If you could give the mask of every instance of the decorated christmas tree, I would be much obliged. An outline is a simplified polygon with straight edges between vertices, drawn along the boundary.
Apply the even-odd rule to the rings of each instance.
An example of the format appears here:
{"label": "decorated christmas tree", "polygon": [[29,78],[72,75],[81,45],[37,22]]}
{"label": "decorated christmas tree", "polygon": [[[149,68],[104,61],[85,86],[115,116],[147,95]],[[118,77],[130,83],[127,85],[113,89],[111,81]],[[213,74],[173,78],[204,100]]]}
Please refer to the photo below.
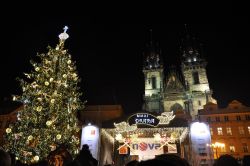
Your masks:
{"label": "decorated christmas tree", "polygon": [[54,48],[48,47],[48,52],[36,55],[39,57],[39,62],[30,61],[34,69],[29,73],[25,73],[25,78],[20,80],[23,92],[21,96],[13,96],[13,100],[21,101],[24,107],[17,115],[17,121],[6,129],[5,139],[6,137],[5,149],[16,156],[16,159],[22,161],[20,162],[30,164],[42,160],[46,160],[49,154],[61,146],[65,146],[72,156],[78,153],[80,147],[78,135],[79,129],[77,115],[77,111],[83,108],[83,104],[80,100],[81,93],[79,93],[79,88],[78,84],[80,80],[77,73],[75,62],[71,60],[71,55],[64,48],[64,42],[69,36],[66,32],[68,28],[65,25],[64,32],[59,35],[59,44]]}

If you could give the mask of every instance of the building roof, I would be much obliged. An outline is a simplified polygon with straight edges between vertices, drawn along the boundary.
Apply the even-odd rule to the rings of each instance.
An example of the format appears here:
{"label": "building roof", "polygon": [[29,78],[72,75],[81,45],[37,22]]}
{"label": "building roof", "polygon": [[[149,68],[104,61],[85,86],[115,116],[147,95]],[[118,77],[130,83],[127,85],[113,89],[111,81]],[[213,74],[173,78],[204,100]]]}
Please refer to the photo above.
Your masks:
{"label": "building roof", "polygon": [[232,100],[234,101],[230,102],[226,108],[218,108],[218,105],[213,103],[209,103],[204,106],[204,109],[200,110],[199,111],[199,115],[209,115],[214,114],[237,113],[246,113],[246,112],[250,113],[250,107],[248,107],[244,105],[238,101],[236,100]]}

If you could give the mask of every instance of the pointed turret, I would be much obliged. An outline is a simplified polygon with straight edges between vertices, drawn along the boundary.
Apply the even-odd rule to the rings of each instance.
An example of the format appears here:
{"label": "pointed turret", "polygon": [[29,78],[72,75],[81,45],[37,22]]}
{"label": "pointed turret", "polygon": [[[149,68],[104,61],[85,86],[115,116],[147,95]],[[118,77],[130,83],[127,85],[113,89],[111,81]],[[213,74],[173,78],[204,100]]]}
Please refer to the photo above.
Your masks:
{"label": "pointed turret", "polygon": [[185,26],[185,33],[184,38],[181,39],[181,43],[180,50],[182,58],[182,62],[189,66],[190,65],[204,65],[205,68],[206,64],[206,63],[204,58],[203,58],[201,45],[199,45],[197,39],[193,36],[190,33],[188,29],[186,23]]}
{"label": "pointed turret", "polygon": [[147,48],[145,52],[144,53],[144,66],[143,66],[145,70],[150,69],[148,70],[153,69],[157,69],[162,68],[163,63],[162,61],[161,54],[161,50],[159,49],[159,45],[153,42],[152,33],[152,28],[150,31],[150,44],[147,45]]}

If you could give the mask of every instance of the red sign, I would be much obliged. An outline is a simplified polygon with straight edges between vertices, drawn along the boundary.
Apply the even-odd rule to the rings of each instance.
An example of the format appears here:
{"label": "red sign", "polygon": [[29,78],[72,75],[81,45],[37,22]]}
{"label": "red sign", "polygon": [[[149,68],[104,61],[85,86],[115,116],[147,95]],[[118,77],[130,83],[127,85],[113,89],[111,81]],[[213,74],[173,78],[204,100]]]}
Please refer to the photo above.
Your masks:
{"label": "red sign", "polygon": [[119,154],[128,154],[128,150],[127,146],[122,146],[119,150]]}

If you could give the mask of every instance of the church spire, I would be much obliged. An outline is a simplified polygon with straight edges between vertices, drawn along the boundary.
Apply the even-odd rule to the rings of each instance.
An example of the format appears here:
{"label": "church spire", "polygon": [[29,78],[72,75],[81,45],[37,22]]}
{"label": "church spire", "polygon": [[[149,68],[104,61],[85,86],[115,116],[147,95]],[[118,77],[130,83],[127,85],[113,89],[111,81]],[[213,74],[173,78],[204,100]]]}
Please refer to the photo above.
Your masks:
{"label": "church spire", "polygon": [[151,30],[150,28],[150,42],[145,51],[144,52],[144,64],[143,68],[146,69],[157,69],[162,68],[161,49],[160,51],[158,44],[155,44],[153,40],[152,28]]}
{"label": "church spire", "polygon": [[184,63],[191,64],[195,64],[205,60],[202,57],[201,53],[201,49],[195,37],[191,35],[190,30],[189,32],[188,25],[186,24],[184,24],[185,28],[185,32],[184,36],[181,41],[181,44],[180,49],[182,58]]}
{"label": "church spire", "polygon": [[153,40],[152,29],[150,29],[150,43],[151,47],[153,44]]}

